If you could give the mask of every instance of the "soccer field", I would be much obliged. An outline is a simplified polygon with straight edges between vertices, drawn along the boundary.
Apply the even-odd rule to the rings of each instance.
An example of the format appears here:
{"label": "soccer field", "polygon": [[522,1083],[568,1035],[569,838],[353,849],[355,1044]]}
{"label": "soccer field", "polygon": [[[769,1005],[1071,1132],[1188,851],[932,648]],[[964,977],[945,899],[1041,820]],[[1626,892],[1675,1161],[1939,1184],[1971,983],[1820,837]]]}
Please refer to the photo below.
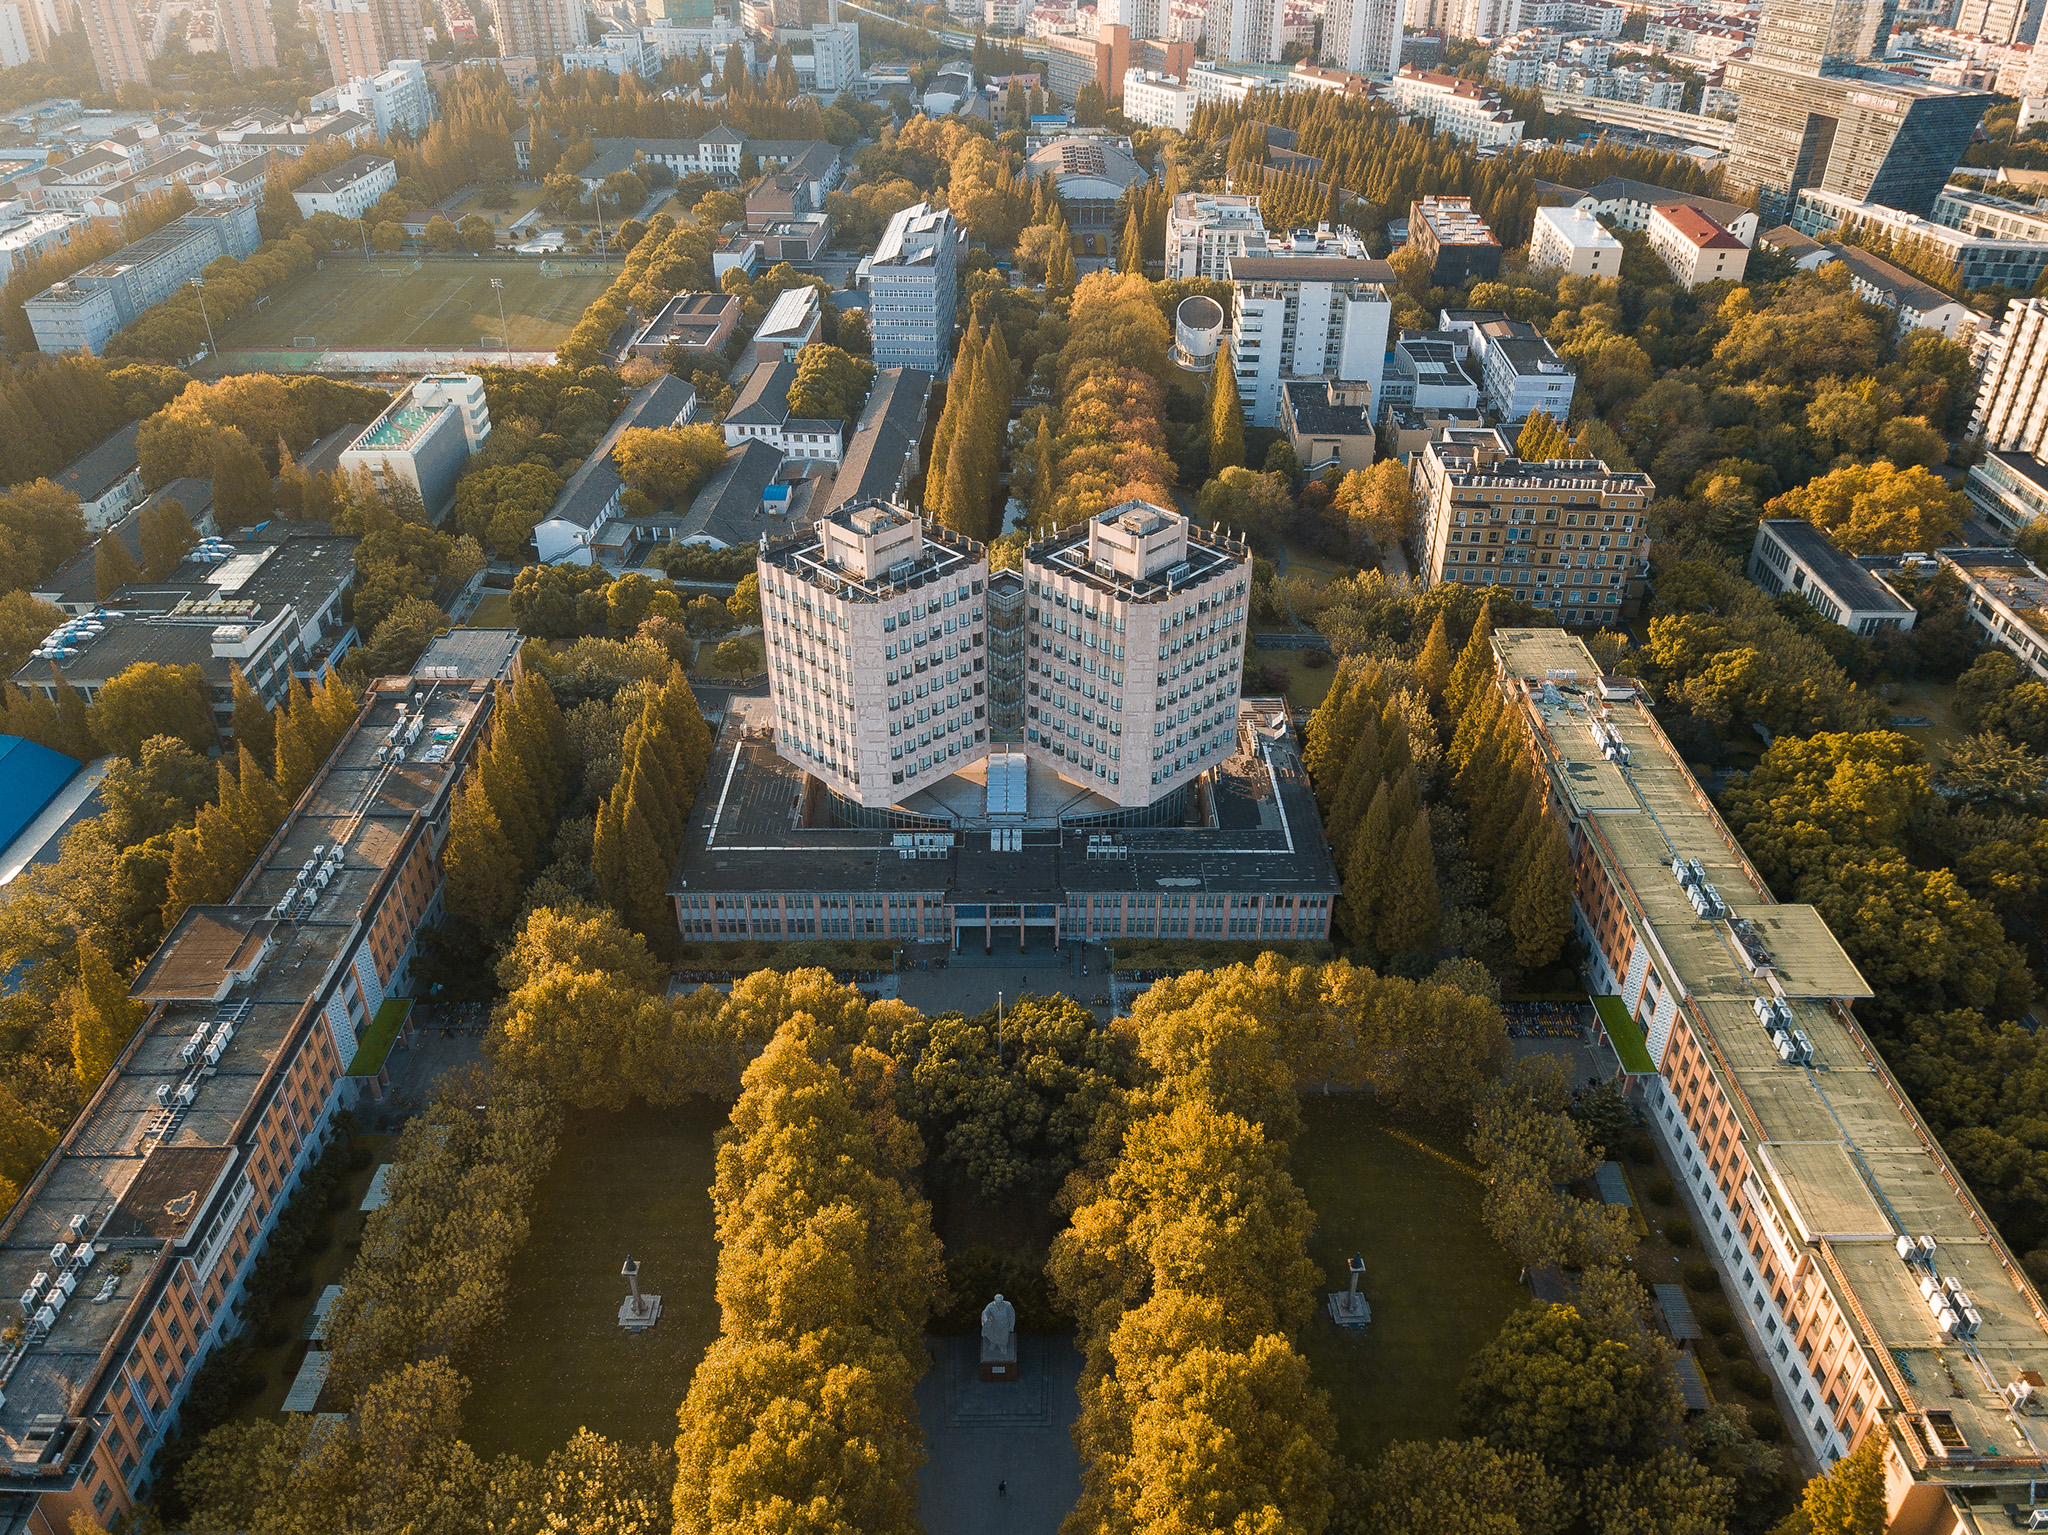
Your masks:
{"label": "soccer field", "polygon": [[[517,349],[550,349],[567,336],[587,306],[608,286],[611,277],[586,261],[575,264],[588,270],[562,277],[543,276],[540,261],[427,260],[414,272],[411,258],[393,257],[380,261],[326,259],[323,267],[273,296],[267,304],[219,331],[221,349],[324,348],[328,349],[463,348],[491,342]],[[501,337],[498,294],[491,286],[492,278],[501,279],[504,317],[511,336]]]}

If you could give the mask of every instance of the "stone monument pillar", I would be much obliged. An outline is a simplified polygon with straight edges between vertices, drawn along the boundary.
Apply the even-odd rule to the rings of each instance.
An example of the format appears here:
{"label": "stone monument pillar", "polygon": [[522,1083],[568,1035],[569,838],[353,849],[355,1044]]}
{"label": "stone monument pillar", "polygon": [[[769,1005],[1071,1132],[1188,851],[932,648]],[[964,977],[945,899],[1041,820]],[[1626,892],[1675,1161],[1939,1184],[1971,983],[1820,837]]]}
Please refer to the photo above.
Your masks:
{"label": "stone monument pillar", "polygon": [[984,1309],[981,1319],[982,1323],[980,1378],[983,1382],[1015,1382],[1019,1379],[1014,1308],[1000,1292]]}
{"label": "stone monument pillar", "polygon": [[661,1310],[661,1295],[641,1292],[638,1281],[640,1263],[629,1258],[623,1264],[621,1274],[629,1282],[630,1294],[620,1304],[618,1311],[618,1325],[630,1333],[642,1332],[651,1328],[658,1321]]}

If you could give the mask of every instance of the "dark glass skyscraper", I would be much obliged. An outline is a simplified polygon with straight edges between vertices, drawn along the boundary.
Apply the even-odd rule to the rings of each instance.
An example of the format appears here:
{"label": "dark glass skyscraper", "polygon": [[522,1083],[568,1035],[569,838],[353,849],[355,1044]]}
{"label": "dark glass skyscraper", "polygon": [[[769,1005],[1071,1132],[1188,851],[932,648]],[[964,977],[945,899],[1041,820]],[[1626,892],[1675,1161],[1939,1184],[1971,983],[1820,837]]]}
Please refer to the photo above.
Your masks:
{"label": "dark glass skyscraper", "polygon": [[1730,83],[1742,96],[1728,172],[1729,188],[1757,194],[1766,223],[1781,221],[1799,189],[1812,186],[1925,216],[1969,143],[1975,125],[1995,98],[1988,94],[1931,84],[1876,67],[1891,29],[1896,0],[1766,0],[1752,59],[1729,67]]}

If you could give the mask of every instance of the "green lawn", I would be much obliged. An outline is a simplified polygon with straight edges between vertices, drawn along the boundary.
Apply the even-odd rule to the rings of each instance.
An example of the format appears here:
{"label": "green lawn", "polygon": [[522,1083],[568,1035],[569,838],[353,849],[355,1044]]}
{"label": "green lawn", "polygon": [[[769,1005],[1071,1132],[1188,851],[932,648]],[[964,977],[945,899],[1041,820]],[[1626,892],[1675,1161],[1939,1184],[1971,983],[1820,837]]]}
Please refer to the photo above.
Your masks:
{"label": "green lawn", "polygon": [[1898,727],[1900,732],[1920,742],[1933,762],[1942,762],[1967,733],[1953,713],[1955,685],[1927,682],[1889,684],[1879,691],[1893,716],[1928,719],[1929,725]]}
{"label": "green lawn", "polygon": [[1338,671],[1334,664],[1327,664],[1318,669],[1311,669],[1305,663],[1310,652],[1294,650],[1268,650],[1253,648],[1246,653],[1245,664],[1247,671],[1258,668],[1272,668],[1286,671],[1288,675],[1287,695],[1291,704],[1298,708],[1312,708],[1319,704],[1328,692]]}
{"label": "green lawn", "polygon": [[[1329,1392],[1338,1422],[1338,1448],[1353,1458],[1370,1456],[1395,1439],[1434,1439],[1457,1433],[1457,1389],[1475,1352],[1495,1336],[1509,1312],[1526,1298],[1514,1265],[1479,1220],[1482,1189],[1457,1138],[1420,1136],[1410,1127],[1383,1120],[1362,1097],[1305,1097],[1304,1128],[1293,1147],[1292,1172],[1310,1201],[1317,1222],[1309,1253],[1324,1274],[1323,1291],[1347,1288],[1349,1256],[1362,1252],[1366,1270],[1360,1287],[1372,1306],[1373,1322],[1361,1332],[1341,1331],[1330,1321],[1321,1296],[1300,1338],[1317,1383]],[[1409,1142],[1434,1142],[1438,1155]]]}
{"label": "green lawn", "polygon": [[[483,1456],[512,1451],[540,1461],[584,1426],[626,1443],[672,1442],[677,1430],[676,1413],[698,1360],[719,1330],[714,1284],[717,1253],[709,1191],[714,1168],[713,1137],[728,1119],[725,1106],[696,1102],[682,1109],[569,1114],[557,1156],[531,1213],[531,1234],[515,1265],[506,1317],[465,1367],[473,1387],[465,1412],[465,1436]],[[642,1290],[663,1296],[662,1318],[651,1331],[629,1336],[616,1325],[617,1306],[627,1293],[619,1268],[628,1255],[640,1261]]]}
{"label": "green lawn", "polygon": [[487,592],[482,595],[465,621],[463,627],[474,628],[506,628],[515,627],[510,600],[510,594],[505,592]]}
{"label": "green lawn", "polygon": [[353,349],[472,347],[500,334],[499,296],[490,281],[500,280],[509,345],[515,349],[545,349],[567,337],[586,307],[609,285],[606,274],[543,277],[539,260],[427,258],[418,271],[403,271],[414,258],[394,256],[372,261],[327,257],[323,266],[275,295],[269,304],[218,330],[221,350],[298,348]]}

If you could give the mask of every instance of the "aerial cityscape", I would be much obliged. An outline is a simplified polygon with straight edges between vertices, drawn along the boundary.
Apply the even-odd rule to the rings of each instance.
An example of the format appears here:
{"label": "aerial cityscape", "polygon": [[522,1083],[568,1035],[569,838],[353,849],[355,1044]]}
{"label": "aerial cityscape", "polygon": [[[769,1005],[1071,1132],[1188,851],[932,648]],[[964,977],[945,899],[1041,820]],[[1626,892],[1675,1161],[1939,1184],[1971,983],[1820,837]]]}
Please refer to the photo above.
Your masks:
{"label": "aerial cityscape", "polygon": [[0,0],[0,1210],[0,1535],[954,1535],[1981,1535],[2048,1528],[2048,43],[2024,0]]}

